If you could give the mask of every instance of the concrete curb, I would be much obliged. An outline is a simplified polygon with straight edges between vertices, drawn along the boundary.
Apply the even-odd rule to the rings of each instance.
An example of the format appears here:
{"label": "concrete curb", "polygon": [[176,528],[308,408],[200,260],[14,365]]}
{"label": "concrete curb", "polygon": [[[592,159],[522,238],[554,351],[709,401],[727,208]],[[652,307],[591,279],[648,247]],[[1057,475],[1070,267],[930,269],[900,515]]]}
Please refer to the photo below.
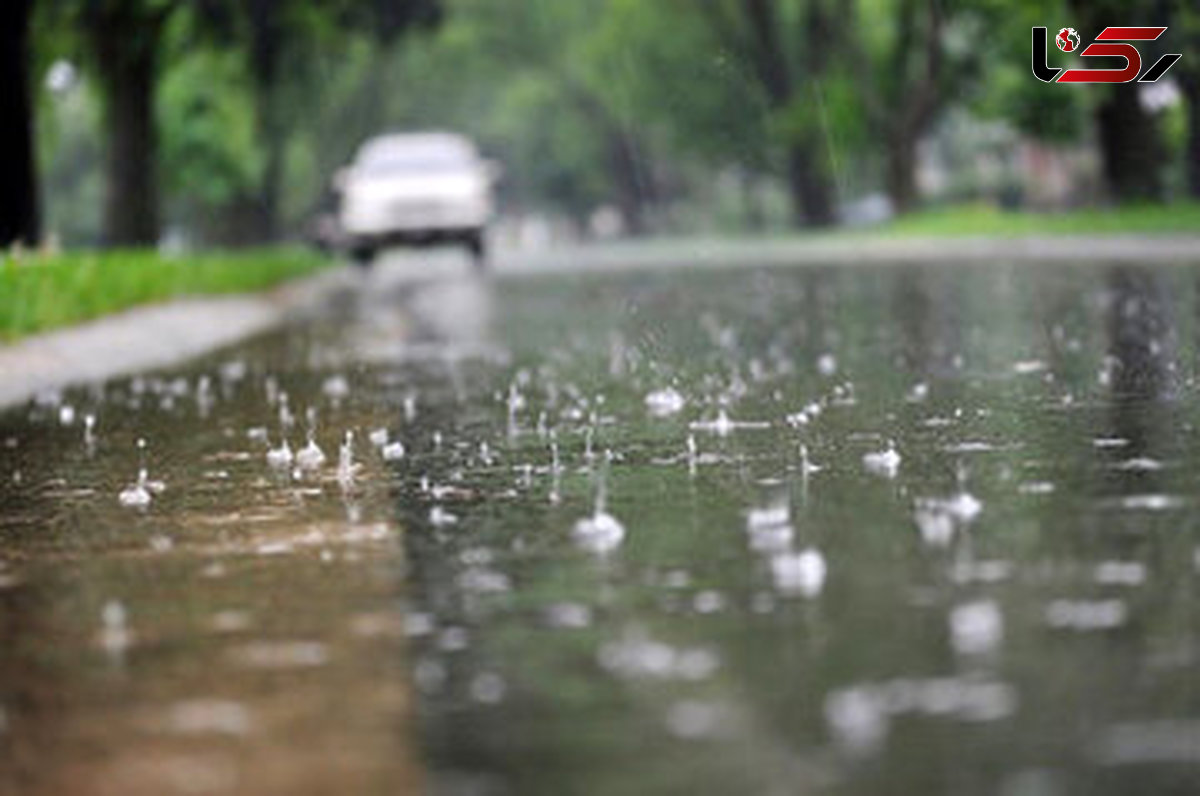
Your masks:
{"label": "concrete curb", "polygon": [[262,293],[224,297],[186,299],[141,307],[76,326],[32,337],[0,349],[0,410],[17,405],[42,392],[81,383],[89,383],[176,364],[266,330],[320,302],[334,292],[354,284],[351,267],[343,265]]}

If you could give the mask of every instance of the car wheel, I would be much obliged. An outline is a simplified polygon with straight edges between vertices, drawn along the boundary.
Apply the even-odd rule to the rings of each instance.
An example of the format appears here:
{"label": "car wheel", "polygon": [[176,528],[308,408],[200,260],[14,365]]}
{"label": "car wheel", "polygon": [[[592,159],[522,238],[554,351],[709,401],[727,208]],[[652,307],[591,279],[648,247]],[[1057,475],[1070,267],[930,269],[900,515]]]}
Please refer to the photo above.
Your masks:
{"label": "car wheel", "polygon": [[369,268],[372,264],[376,255],[376,251],[373,247],[365,245],[360,245],[352,248],[350,254],[351,259],[356,266],[363,268]]}
{"label": "car wheel", "polygon": [[482,271],[487,269],[487,258],[486,243],[482,231],[472,233],[465,238],[464,242],[472,258],[474,267],[478,270]]}

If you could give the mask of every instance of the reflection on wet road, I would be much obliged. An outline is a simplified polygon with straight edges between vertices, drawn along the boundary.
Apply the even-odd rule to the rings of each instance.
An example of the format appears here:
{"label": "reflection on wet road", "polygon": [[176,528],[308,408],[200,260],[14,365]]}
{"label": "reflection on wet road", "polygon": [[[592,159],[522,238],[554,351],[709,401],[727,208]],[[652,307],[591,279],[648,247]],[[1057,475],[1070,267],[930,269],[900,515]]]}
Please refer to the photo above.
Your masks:
{"label": "reflection on wet road", "polygon": [[0,785],[29,793],[430,792],[454,794],[747,792],[1076,794],[1191,793],[1200,787],[1200,647],[1195,370],[1200,331],[1200,272],[1182,268],[996,267],[854,267],[531,276],[490,281],[451,271],[384,287],[371,281],[318,316],[180,370],[47,396],[0,419]]}

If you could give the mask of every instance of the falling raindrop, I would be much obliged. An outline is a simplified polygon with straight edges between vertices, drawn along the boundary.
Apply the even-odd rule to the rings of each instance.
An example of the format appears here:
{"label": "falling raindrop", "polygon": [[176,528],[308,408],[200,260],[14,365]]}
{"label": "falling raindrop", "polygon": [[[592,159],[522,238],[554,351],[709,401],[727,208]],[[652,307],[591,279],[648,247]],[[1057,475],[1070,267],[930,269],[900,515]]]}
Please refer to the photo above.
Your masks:
{"label": "falling raindrop", "polygon": [[557,434],[555,430],[551,430],[550,435],[551,440],[550,444],[551,458],[551,463],[550,467],[552,479],[551,488],[548,499],[551,504],[557,505],[561,500],[561,480],[562,470],[557,441]]}
{"label": "falling raindrop", "polygon": [[510,439],[517,436],[518,431],[517,416],[517,412],[524,408],[526,404],[525,399],[519,391],[517,383],[514,381],[509,387],[507,402],[507,434]]}
{"label": "falling raindrop", "polygon": [[337,472],[337,480],[344,490],[353,485],[354,480],[358,467],[355,463],[353,453],[354,434],[352,430],[347,430],[342,444],[339,451],[339,460]]}
{"label": "falling raindrop", "polygon": [[88,413],[84,419],[84,434],[83,441],[85,449],[90,453],[94,451],[96,440],[95,432],[96,418],[94,414]]}
{"label": "falling raindrop", "polygon": [[101,627],[99,637],[100,645],[112,659],[117,660],[123,657],[125,651],[132,643],[132,633],[128,625],[127,612],[124,605],[120,601],[110,600],[105,603],[101,612]]}
{"label": "falling raindrop", "polygon": [[282,431],[284,435],[291,429],[295,421],[294,415],[290,412],[288,393],[280,391],[279,396],[279,420]]}

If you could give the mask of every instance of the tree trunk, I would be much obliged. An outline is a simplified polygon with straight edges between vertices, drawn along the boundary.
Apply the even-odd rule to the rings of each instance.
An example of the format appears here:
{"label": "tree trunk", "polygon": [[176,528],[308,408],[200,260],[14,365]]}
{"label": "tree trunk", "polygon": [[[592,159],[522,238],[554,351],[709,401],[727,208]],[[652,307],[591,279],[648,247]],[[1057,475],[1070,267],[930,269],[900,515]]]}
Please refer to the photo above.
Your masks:
{"label": "tree trunk", "polygon": [[919,198],[916,185],[917,146],[935,119],[941,103],[944,58],[942,38],[943,12],[939,0],[906,0],[895,4],[893,20],[896,38],[880,76],[873,78],[862,72],[860,78],[864,85],[871,84],[871,91],[864,96],[868,121],[884,140],[884,185],[894,212],[900,214],[914,209]]}
{"label": "tree trunk", "polygon": [[250,0],[248,4],[251,38],[250,65],[254,82],[257,118],[257,134],[265,155],[265,164],[259,188],[256,212],[259,238],[264,241],[272,241],[278,236],[279,218],[279,199],[281,191],[286,132],[278,89],[278,79],[283,35],[281,18],[283,13],[277,0]]}
{"label": "tree trunk", "polygon": [[[1111,198],[1117,201],[1160,199],[1162,194],[1160,168],[1163,163],[1163,151],[1158,139],[1155,120],[1142,109],[1138,97],[1140,83],[1130,82],[1096,89],[1107,89],[1095,113],[1103,175]],[[1070,5],[1080,30],[1094,35],[1107,25],[1132,24],[1112,21],[1131,12],[1131,4],[1126,0],[1071,0]],[[1138,24],[1161,24],[1161,20],[1154,22],[1144,18]],[[1156,16],[1153,12],[1143,10],[1142,15]]]}
{"label": "tree trunk", "polygon": [[[748,25],[753,44],[750,60],[772,110],[778,113],[788,113],[796,99],[795,80],[779,35],[780,28],[778,10],[773,0],[743,0],[742,10]],[[827,226],[835,223],[834,191],[820,154],[821,148],[811,135],[793,132],[786,146],[787,183],[797,226]],[[823,25],[820,9],[813,5],[806,24],[808,52],[805,60],[808,72],[807,80],[815,86],[823,75],[826,66],[824,42],[820,41]]]}
{"label": "tree trunk", "polygon": [[0,141],[3,169],[0,173],[0,248],[19,241],[31,246],[39,240],[39,223],[34,159],[33,114],[30,92],[29,21],[33,0],[7,0],[0,8],[0,85],[6,87],[0,93]]}
{"label": "tree trunk", "polygon": [[283,176],[283,166],[286,135],[278,119],[279,113],[275,110],[278,103],[273,88],[260,94],[258,111],[259,115],[258,135],[264,149],[265,159],[256,209],[257,213],[257,236],[261,242],[271,242],[279,238],[280,199]]}
{"label": "tree trunk", "polygon": [[93,27],[95,50],[105,102],[104,122],[107,150],[107,193],[104,220],[104,236],[107,246],[156,246],[160,230],[157,175],[157,133],[155,110],[158,46],[161,20],[148,19],[122,5]]}
{"label": "tree trunk", "polygon": [[916,138],[906,131],[898,131],[889,137],[886,146],[886,188],[894,213],[900,214],[910,211],[916,205],[917,196],[915,172],[916,166]]}
{"label": "tree trunk", "polygon": [[836,220],[831,184],[815,153],[818,148],[808,141],[791,143],[787,155],[787,166],[788,186],[796,221],[798,226],[823,227],[833,225]]}
{"label": "tree trunk", "polygon": [[614,179],[617,205],[626,229],[626,233],[632,236],[640,236],[648,231],[647,207],[651,200],[651,191],[644,177],[639,149],[636,141],[632,135],[615,127],[608,132],[607,144],[610,166]]}
{"label": "tree trunk", "polygon": [[1184,155],[1186,164],[1187,188],[1188,195],[1195,199],[1200,199],[1200,75],[1189,75],[1180,81],[1186,104],[1188,117],[1188,124]]}
{"label": "tree trunk", "polygon": [[760,232],[766,228],[766,214],[760,194],[755,173],[740,168],[737,172],[741,198],[743,222],[747,230],[754,232]]}
{"label": "tree trunk", "polygon": [[1119,201],[1136,200],[1156,200],[1161,198],[1161,150],[1154,121],[1141,107],[1138,97],[1138,84],[1134,82],[1114,85],[1109,96],[1097,109],[1096,115],[1104,176],[1113,198]]}

